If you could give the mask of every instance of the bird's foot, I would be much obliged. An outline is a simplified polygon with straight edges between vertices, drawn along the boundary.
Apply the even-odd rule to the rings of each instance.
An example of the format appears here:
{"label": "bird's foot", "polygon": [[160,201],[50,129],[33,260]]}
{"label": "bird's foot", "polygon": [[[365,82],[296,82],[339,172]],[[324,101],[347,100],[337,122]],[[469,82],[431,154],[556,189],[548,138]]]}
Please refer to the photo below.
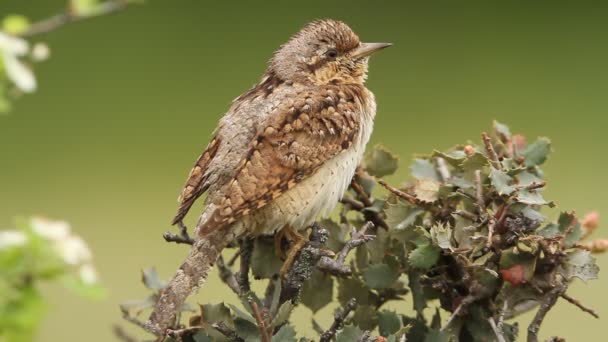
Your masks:
{"label": "bird's foot", "polygon": [[[297,256],[301,250],[305,247],[308,240],[305,236],[301,235],[290,227],[286,227],[276,234],[278,235],[281,234],[278,245],[279,249],[278,250],[282,252],[280,248],[280,244],[283,236],[288,237],[292,242],[290,247],[285,257],[286,258],[280,270],[280,274],[281,278],[285,278],[287,274],[290,270]],[[277,246],[277,241],[275,238],[275,246]]]}

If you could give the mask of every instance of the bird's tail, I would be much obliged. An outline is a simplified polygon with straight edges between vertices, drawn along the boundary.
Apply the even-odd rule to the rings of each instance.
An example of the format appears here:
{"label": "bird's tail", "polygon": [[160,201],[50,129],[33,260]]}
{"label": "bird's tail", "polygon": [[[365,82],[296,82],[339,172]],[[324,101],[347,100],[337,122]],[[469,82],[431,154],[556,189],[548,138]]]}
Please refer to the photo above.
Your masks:
{"label": "bird's tail", "polygon": [[223,250],[231,240],[235,239],[234,230],[230,229],[217,230],[198,239],[194,243],[190,252],[184,261],[166,287],[162,290],[148,321],[146,323],[146,329],[158,336],[163,336],[168,328],[174,325],[177,314],[188,297],[196,290],[205,283],[209,273]]}

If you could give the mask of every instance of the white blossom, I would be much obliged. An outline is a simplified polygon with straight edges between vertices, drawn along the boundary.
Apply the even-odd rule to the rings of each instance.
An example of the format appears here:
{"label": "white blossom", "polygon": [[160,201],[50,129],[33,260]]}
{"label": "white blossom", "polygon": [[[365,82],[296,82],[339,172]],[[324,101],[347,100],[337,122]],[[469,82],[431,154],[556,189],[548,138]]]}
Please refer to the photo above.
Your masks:
{"label": "white blossom", "polygon": [[20,231],[12,230],[8,230],[4,231],[0,231],[0,250],[5,249],[11,247],[17,247],[22,246],[26,244],[28,239],[24,232]]}
{"label": "white blossom", "polygon": [[34,60],[38,62],[44,61],[48,59],[50,55],[50,49],[48,45],[44,43],[40,42],[34,44],[31,51],[31,55]]}
{"label": "white blossom", "polygon": [[68,238],[70,234],[71,229],[69,223],[62,221],[55,221],[38,217],[36,217],[31,219],[30,223],[34,232],[42,237],[50,240],[57,241]]}
{"label": "white blossom", "polygon": [[78,236],[72,235],[64,239],[56,241],[56,248],[58,252],[66,263],[72,265],[77,265],[88,262],[92,259],[92,254],[88,246],[84,240]]}
{"label": "white blossom", "polygon": [[88,263],[87,264],[83,264],[79,269],[79,273],[81,281],[85,284],[88,285],[92,285],[96,283],[97,283],[98,279],[97,272],[93,265]]}
{"label": "white blossom", "polygon": [[20,57],[29,52],[29,45],[26,40],[16,37],[5,34],[7,33],[0,32],[0,50],[2,54],[3,63],[8,77],[16,86],[24,92],[29,93],[34,92],[38,86],[34,75],[30,69],[19,60]]}

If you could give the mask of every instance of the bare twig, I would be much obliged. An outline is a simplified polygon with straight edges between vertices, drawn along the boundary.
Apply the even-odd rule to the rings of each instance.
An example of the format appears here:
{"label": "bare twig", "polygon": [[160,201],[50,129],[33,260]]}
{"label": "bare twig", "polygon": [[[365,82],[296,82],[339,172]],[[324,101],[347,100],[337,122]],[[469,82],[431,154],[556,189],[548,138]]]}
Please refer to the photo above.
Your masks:
{"label": "bare twig", "polygon": [[250,297],[248,300],[254,314],[254,317],[257,323],[258,328],[260,332],[262,342],[271,342],[271,337],[266,326],[266,323],[262,317],[262,315],[256,302]]}
{"label": "bare twig", "polygon": [[352,272],[351,267],[345,264],[346,259],[349,252],[357,247],[374,239],[376,235],[367,235],[366,232],[373,228],[374,225],[372,221],[368,222],[358,231],[353,227],[351,233],[351,239],[347,242],[334,259],[325,256],[321,257],[317,266],[320,270],[339,276],[349,276]]}
{"label": "bare twig", "polygon": [[361,211],[366,208],[365,207],[363,204],[356,200],[348,197],[343,197],[340,202],[345,205],[346,205],[350,206],[353,210],[360,211]]}
{"label": "bare twig", "polygon": [[544,299],[541,303],[539,308],[534,318],[530,324],[528,328],[527,342],[538,342],[538,332],[543,321],[545,317],[548,312],[555,304],[560,296],[564,293],[565,289],[564,285],[559,285],[547,293]]}
{"label": "bare twig", "polygon": [[450,180],[451,176],[451,174],[444,158],[438,157],[436,159],[438,167],[437,168],[441,176],[443,181],[446,182]]}
{"label": "bare twig", "polygon": [[236,277],[234,273],[226,264],[222,256],[220,256],[217,262],[219,274],[220,279],[238,296],[241,297],[241,289],[237,281]]}
{"label": "bare twig", "polygon": [[319,342],[329,342],[343,326],[345,320],[351,311],[355,310],[357,303],[355,299],[351,298],[346,304],[343,308],[338,308],[334,315],[334,320],[330,328],[323,333],[320,338]]}
{"label": "bare twig", "polygon": [[180,231],[179,235],[170,232],[166,232],[163,234],[163,238],[168,242],[174,242],[178,244],[187,244],[192,245],[195,241],[189,236],[187,228],[183,222],[180,221],[176,223],[178,226]]}
{"label": "bare twig", "polygon": [[440,331],[445,331],[451,324],[454,319],[459,315],[463,308],[474,302],[477,298],[472,295],[468,295],[470,296],[464,297],[464,298],[453,312],[446,322],[440,329]]}
{"label": "bare twig", "polygon": [[379,213],[370,211],[364,211],[364,209],[373,205],[373,202],[369,194],[367,194],[361,185],[357,181],[355,176],[351,182],[351,187],[357,195],[357,199],[362,202],[365,207],[358,210],[363,213],[367,220],[374,222],[375,226],[384,228],[388,230],[388,226],[384,220]]}
{"label": "bare twig", "polygon": [[399,197],[415,205],[418,205],[418,201],[416,197],[398,189],[388,184],[384,181],[382,180],[378,180],[378,183],[382,185],[384,187],[389,191]]}
{"label": "bare twig", "polygon": [[476,170],[475,173],[476,196],[477,203],[479,210],[482,215],[486,212],[486,208],[485,201],[483,194],[483,187],[481,179],[481,170]]}
{"label": "bare twig", "polygon": [[244,295],[245,294],[251,291],[250,286],[249,274],[252,254],[253,250],[253,239],[247,238],[249,237],[244,237],[240,243],[240,269],[236,276],[237,281],[240,289],[240,293]]}
{"label": "bare twig", "polygon": [[495,150],[492,144],[491,140],[489,136],[485,131],[483,134],[482,132],[482,139],[485,146],[486,151],[495,169],[501,170],[504,168],[503,167]]}
{"label": "bare twig", "polygon": [[81,15],[73,12],[72,9],[64,13],[60,13],[35,23],[31,24],[27,31],[20,34],[23,37],[28,37],[53,31],[65,25],[70,23],[92,18],[110,14],[118,12],[126,8],[132,1],[127,0],[111,0],[100,3],[94,14]]}
{"label": "bare twig", "polygon": [[506,342],[505,338],[504,338],[502,330],[500,329],[499,328],[492,317],[490,317],[489,316],[488,321],[494,332],[498,341],[499,342]]}
{"label": "bare twig", "polygon": [[131,336],[119,325],[114,325],[113,328],[114,336],[115,336],[120,340],[124,342],[137,342],[139,341],[135,338]]}
{"label": "bare twig", "polygon": [[561,297],[570,303],[576,306],[583,311],[589,314],[598,319],[599,319],[599,315],[592,309],[585,306],[578,300],[577,299],[570,296],[565,293],[564,292],[561,296]]}

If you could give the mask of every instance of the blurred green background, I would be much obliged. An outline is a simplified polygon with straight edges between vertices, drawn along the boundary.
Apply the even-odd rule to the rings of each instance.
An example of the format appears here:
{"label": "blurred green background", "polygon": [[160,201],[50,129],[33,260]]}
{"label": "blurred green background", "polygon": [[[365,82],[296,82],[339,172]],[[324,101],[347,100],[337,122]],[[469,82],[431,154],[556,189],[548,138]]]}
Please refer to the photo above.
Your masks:
{"label": "blurred green background", "polygon": [[[107,300],[95,304],[69,295],[65,290],[52,286],[44,289],[53,307],[39,334],[39,341],[113,340],[111,325],[120,322],[119,302],[147,295],[139,281],[141,268],[156,266],[163,277],[170,277],[187,252],[186,247],[166,244],[161,238],[176,207],[175,199],[190,168],[231,100],[258,80],[271,53],[294,32],[311,19],[329,17],[345,20],[364,40],[392,42],[396,45],[372,58],[368,86],[377,96],[378,112],[372,143],[381,142],[402,156],[402,172],[389,180],[396,183],[406,179],[410,156],[470,140],[478,141],[480,131],[489,129],[493,118],[509,124],[513,130],[530,136],[546,135],[553,139],[555,151],[545,169],[549,182],[546,198],[555,199],[561,209],[575,209],[580,215],[594,208],[606,214],[608,184],[605,133],[608,128],[608,5],[597,2],[515,1],[504,2],[408,1],[295,1],[207,2],[191,0],[152,0],[118,14],[73,24],[41,37],[52,49],[51,59],[37,67],[40,90],[15,102],[15,111],[0,117],[0,227],[11,227],[15,215],[40,215],[67,220],[91,244],[103,284],[110,290]],[[604,321],[594,319],[562,301],[543,324],[540,336],[559,335],[573,341],[596,340]],[[1,0],[0,17],[16,12],[40,20],[64,8],[66,0]],[[607,277],[586,286],[578,281],[569,293],[597,309],[602,316],[608,313]],[[193,301],[237,300],[215,276]],[[299,308],[297,325],[303,333],[310,329],[308,309]],[[608,270],[608,256],[598,256],[600,266]],[[522,334],[532,315],[522,316]],[[332,310],[326,307],[320,314],[329,319]],[[607,228],[595,235],[608,237]],[[188,220],[194,221],[200,204]]]}

